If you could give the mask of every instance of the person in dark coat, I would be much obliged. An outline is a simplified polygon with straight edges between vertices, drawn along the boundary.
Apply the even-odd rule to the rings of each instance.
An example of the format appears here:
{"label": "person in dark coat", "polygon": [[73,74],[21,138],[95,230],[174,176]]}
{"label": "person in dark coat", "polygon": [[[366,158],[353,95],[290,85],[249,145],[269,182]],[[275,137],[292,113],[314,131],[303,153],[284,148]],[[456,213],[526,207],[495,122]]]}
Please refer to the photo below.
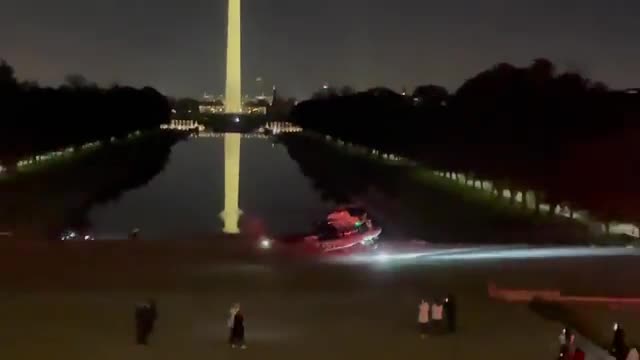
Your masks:
{"label": "person in dark coat", "polygon": [[148,339],[153,330],[155,320],[157,316],[157,311],[155,306],[155,302],[152,300],[141,304],[137,304],[135,310],[136,336],[136,343],[139,345],[148,345]]}
{"label": "person in dark coat", "polygon": [[243,349],[246,349],[245,338],[245,334],[244,317],[240,309],[240,305],[237,305],[235,313],[233,317],[233,322],[231,330],[231,344],[233,348],[239,346]]}
{"label": "person in dark coat", "polygon": [[444,305],[444,310],[446,318],[448,329],[449,332],[453,333],[456,331],[457,323],[456,324],[457,318],[457,306],[455,297],[450,293],[445,300]]}
{"label": "person in dark coat", "polygon": [[235,319],[235,315],[239,310],[239,304],[235,304],[230,308],[229,313],[229,317],[227,323],[227,324],[229,331],[229,344],[233,346],[235,341],[234,337],[233,330]]}
{"label": "person in dark coat", "polygon": [[617,360],[625,360],[630,350],[626,343],[625,332],[623,328],[617,324],[614,325],[614,330],[612,342],[609,351],[610,355],[614,357]]}
{"label": "person in dark coat", "polygon": [[135,308],[135,317],[136,339],[136,343],[139,345],[147,345],[148,341],[149,332],[149,324],[148,317],[147,304],[137,304]]}

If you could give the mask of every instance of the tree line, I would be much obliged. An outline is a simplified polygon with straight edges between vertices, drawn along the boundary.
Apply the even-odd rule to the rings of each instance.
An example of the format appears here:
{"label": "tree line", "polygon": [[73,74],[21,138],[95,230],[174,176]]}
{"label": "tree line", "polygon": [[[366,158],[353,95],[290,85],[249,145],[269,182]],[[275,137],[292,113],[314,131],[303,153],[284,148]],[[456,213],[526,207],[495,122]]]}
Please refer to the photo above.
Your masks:
{"label": "tree line", "polygon": [[530,66],[520,67],[504,63],[498,64],[468,79],[453,93],[438,85],[419,86],[412,94],[399,94],[386,88],[376,88],[361,92],[326,89],[317,93],[309,100],[298,104],[291,113],[292,121],[303,127],[358,144],[405,156],[420,162],[435,170],[463,173],[472,178],[491,180],[499,187],[537,192],[536,197],[552,205],[563,204],[590,210],[603,219],[640,221],[639,190],[636,184],[640,178],[640,157],[635,140],[640,133],[640,93],[635,90],[611,90],[606,85],[574,72],[558,72],[554,64],[546,59],[535,59]]}
{"label": "tree line", "polygon": [[[118,142],[77,156],[74,161],[64,162],[56,166],[46,167],[19,177],[6,179],[0,182],[0,229],[11,232],[17,237],[38,238],[42,237],[58,239],[62,231],[70,228],[77,231],[89,230],[92,226],[88,217],[89,211],[98,204],[114,201],[126,191],[140,187],[146,184],[162,171],[168,162],[172,146],[185,137],[187,133],[164,131],[158,129],[133,138],[129,141]],[[129,229],[121,229],[124,233]]]}
{"label": "tree line", "polygon": [[36,83],[18,80],[15,76],[14,69],[4,61],[0,61],[0,165],[10,169],[14,168],[18,160],[31,156],[98,141],[104,142],[114,138],[121,138],[133,132],[156,128],[161,124],[169,121],[171,110],[167,98],[151,87],[139,89],[127,86],[114,85],[108,88],[102,88],[88,81],[80,75],[67,76],[66,83],[56,88],[40,86]]}

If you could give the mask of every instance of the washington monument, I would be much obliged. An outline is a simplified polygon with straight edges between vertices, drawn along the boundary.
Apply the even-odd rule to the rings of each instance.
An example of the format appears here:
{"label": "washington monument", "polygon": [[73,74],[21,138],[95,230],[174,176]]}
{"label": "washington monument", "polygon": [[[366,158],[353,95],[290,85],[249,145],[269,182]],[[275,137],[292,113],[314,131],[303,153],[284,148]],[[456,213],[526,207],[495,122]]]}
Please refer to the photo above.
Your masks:
{"label": "washington monument", "polygon": [[228,0],[228,18],[227,41],[226,78],[225,109],[225,113],[238,114],[242,112],[241,83],[241,0]]}
{"label": "washington monument", "polygon": [[[229,0],[228,5],[227,53],[226,74],[225,112],[229,114],[242,114],[241,85],[241,0]],[[224,223],[223,232],[231,234],[239,234],[239,218],[242,212],[239,208],[239,174],[241,133],[226,133],[224,137],[225,175],[225,190],[224,209],[221,215]]]}

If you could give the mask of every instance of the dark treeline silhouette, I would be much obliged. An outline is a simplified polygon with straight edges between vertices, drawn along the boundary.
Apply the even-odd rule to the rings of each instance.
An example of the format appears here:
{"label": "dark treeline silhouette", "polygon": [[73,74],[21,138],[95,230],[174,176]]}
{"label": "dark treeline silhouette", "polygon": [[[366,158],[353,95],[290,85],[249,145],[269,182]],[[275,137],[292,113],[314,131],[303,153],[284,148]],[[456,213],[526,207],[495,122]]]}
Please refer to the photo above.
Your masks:
{"label": "dark treeline silhouette", "polygon": [[410,157],[436,170],[463,173],[474,178],[492,180],[497,187],[536,192],[536,199],[554,205],[562,204],[591,210],[599,219],[640,221],[640,212],[638,188],[640,157],[635,141],[640,133],[640,94],[633,91],[611,91],[602,83],[592,81],[579,74],[570,72],[559,73],[550,61],[538,58],[528,67],[518,67],[508,64],[498,64],[466,81],[455,93],[449,95],[443,87],[431,85],[418,87],[411,96],[404,96],[387,89],[379,88],[353,94],[341,95],[334,91],[319,92],[310,100],[298,104],[291,113],[292,120],[304,128],[335,136],[343,140]]}
{"label": "dark treeline silhouette", "polygon": [[114,85],[109,88],[101,88],[78,75],[69,75],[65,84],[57,88],[41,87],[34,83],[17,81],[13,68],[3,61],[0,61],[0,163],[9,169],[13,168],[18,160],[28,156],[80,145],[97,141],[106,141],[113,137],[121,138],[132,132],[156,128],[161,124],[169,121],[170,115],[169,101],[161,94],[149,86],[139,89],[124,86]]}
{"label": "dark treeline silhouette", "polygon": [[515,243],[522,242],[539,244],[544,243],[583,243],[587,238],[587,229],[574,222],[558,217],[549,218],[542,222],[521,211],[515,211],[507,204],[500,206],[460,195],[455,187],[445,185],[434,175],[425,176],[426,171],[418,172],[408,163],[381,162],[366,154],[336,146],[328,146],[322,137],[304,134],[281,134],[278,138],[286,147],[289,154],[323,199],[341,203],[350,202],[363,203],[382,226],[386,239],[413,237],[427,239],[431,242],[454,243],[462,242],[475,243]]}
{"label": "dark treeline silhouette", "polygon": [[289,114],[294,107],[296,103],[296,99],[291,97],[287,98],[284,98],[275,93],[271,106],[267,108],[269,109],[267,114],[270,121],[278,121],[287,118]]}
{"label": "dark treeline silhouette", "polygon": [[95,191],[83,202],[71,209],[64,225],[79,229],[90,228],[92,225],[88,216],[91,209],[98,205],[117,201],[122,195],[128,191],[146,186],[150,182],[165,169],[169,161],[173,145],[184,139],[186,134],[178,132],[152,132],[138,140],[126,143],[117,148],[109,149],[110,151],[95,154],[90,162],[86,160],[85,167],[79,167],[88,174],[95,174],[96,178],[108,168],[119,176],[112,176],[99,187],[94,187]]}
{"label": "dark treeline silhouette", "polygon": [[[186,133],[165,131],[158,129],[136,137],[128,141],[121,141],[107,147],[101,147],[94,151],[81,153],[72,161],[26,173],[18,177],[6,179],[0,183],[0,201],[3,205],[0,209],[0,229],[11,232],[20,237],[38,238],[44,236],[51,236],[54,240],[67,227],[79,230],[91,227],[88,216],[89,211],[98,204],[115,201],[125,192],[145,185],[164,169],[169,160],[172,146],[186,135]],[[130,229],[119,229],[125,233]]]}

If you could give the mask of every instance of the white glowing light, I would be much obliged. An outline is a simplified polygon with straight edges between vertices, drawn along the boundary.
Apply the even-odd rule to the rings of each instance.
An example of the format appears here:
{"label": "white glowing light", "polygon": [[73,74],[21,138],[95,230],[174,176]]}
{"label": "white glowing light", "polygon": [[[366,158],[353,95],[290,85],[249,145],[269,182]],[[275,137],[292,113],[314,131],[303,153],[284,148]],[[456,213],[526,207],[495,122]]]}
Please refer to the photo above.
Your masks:
{"label": "white glowing light", "polygon": [[385,253],[379,253],[381,254],[377,255],[376,259],[381,262],[387,262],[389,259],[389,255]]}
{"label": "white glowing light", "polygon": [[614,247],[604,248],[572,247],[554,247],[540,248],[529,247],[520,249],[503,249],[499,250],[495,249],[470,253],[462,253],[433,256],[432,259],[437,260],[485,260],[508,259],[525,259],[544,258],[548,259],[555,258],[578,257],[615,256],[628,256],[632,255],[636,256],[640,255],[635,249],[627,249],[623,247],[615,248]]}
{"label": "white glowing light", "polygon": [[239,117],[235,117],[234,120],[235,123],[239,123],[240,121]]}
{"label": "white glowing light", "polygon": [[263,249],[267,249],[271,248],[271,241],[268,239],[262,239],[260,243],[260,247]]}

